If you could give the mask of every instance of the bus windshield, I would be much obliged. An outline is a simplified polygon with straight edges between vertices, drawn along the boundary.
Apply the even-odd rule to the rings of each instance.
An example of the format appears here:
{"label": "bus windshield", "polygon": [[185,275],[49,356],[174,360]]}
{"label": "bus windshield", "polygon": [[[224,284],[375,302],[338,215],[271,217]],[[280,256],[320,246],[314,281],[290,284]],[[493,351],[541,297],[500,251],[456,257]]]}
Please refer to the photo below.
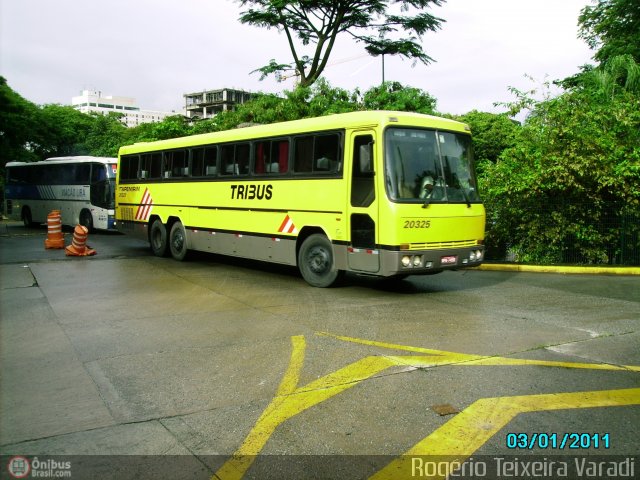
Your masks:
{"label": "bus windshield", "polygon": [[115,180],[117,172],[117,163],[111,163],[113,164],[108,164],[106,165],[107,169],[107,177]]}
{"label": "bus windshield", "polygon": [[480,203],[473,167],[473,159],[470,136],[465,134],[413,128],[390,128],[386,131],[385,146],[385,183],[390,200],[411,203],[422,203],[426,206],[430,203]]}
{"label": "bus windshield", "polygon": [[91,203],[97,206],[104,208],[111,209],[115,208],[115,185],[117,168],[117,164],[94,164],[92,172],[91,191]]}

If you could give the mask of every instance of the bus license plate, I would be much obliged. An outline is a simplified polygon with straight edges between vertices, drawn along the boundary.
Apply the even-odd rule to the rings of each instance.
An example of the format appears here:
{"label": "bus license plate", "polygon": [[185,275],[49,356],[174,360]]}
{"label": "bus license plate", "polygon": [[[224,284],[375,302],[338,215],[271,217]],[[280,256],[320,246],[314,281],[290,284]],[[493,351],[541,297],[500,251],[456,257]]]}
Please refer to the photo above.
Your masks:
{"label": "bus license plate", "polygon": [[441,264],[445,265],[448,264],[455,264],[457,261],[457,256],[445,256],[441,257]]}

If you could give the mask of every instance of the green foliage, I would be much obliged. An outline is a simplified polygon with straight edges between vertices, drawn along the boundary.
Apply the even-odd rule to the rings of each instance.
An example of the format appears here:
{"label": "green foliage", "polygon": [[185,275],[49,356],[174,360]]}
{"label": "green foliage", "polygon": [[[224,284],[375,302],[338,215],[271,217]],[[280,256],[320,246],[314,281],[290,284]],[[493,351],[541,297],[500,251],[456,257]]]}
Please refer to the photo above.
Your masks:
{"label": "green foliage", "polygon": [[2,168],[9,161],[32,161],[38,158],[27,146],[34,140],[34,131],[38,126],[37,120],[38,110],[36,106],[22,97],[10,88],[5,78],[0,77],[0,157]]}
{"label": "green foliage", "polygon": [[600,62],[604,63],[616,56],[628,54],[634,58],[635,62],[640,63],[640,3],[636,0],[598,0],[595,5],[587,6],[582,9],[578,20],[580,38],[583,38],[592,49],[597,50],[594,58]]}
{"label": "green foliage", "polygon": [[496,163],[499,157],[505,149],[512,147],[515,143],[517,133],[520,127],[517,123],[512,120],[505,114],[495,114],[474,110],[466,114],[458,117],[456,119],[470,125],[473,140],[474,152],[476,163],[476,170],[479,175],[485,170],[486,165]]}
{"label": "green foliage", "polygon": [[38,126],[35,130],[37,137],[36,141],[32,143],[31,147],[38,158],[42,158],[58,156],[77,155],[88,154],[88,149],[83,143],[91,129],[91,118],[69,106],[52,104],[41,107],[38,117]]}
{"label": "green foliage", "polygon": [[410,87],[406,87],[398,82],[386,82],[379,86],[373,87],[364,94],[362,108],[366,110],[385,110],[410,111],[427,114],[434,114],[437,101],[434,97],[421,89]]}
{"label": "green foliage", "polygon": [[[508,250],[517,254],[519,260],[554,263],[567,261],[566,252],[575,251],[579,260],[589,263],[612,263],[620,252],[616,248],[617,222],[630,210],[638,212],[640,203],[640,93],[633,83],[627,88],[614,81],[615,87],[602,83],[603,78],[615,79],[620,60],[612,59],[609,63],[586,74],[581,85],[553,99],[533,103],[533,111],[516,135],[514,145],[503,152],[496,164],[487,165],[481,180],[488,213],[488,243],[498,250],[497,256]],[[631,70],[638,65],[626,64]]]}
{"label": "green foliage", "polygon": [[116,157],[120,146],[127,143],[128,134],[130,133],[120,120],[121,115],[113,113],[106,116],[98,113],[93,113],[87,116],[91,121],[91,127],[87,133],[85,140],[85,144],[87,149],[87,154],[95,156]]}
{"label": "green foliage", "polygon": [[[363,43],[370,55],[397,55],[427,64],[433,61],[423,50],[420,40],[424,33],[438,30],[443,20],[424,11],[432,5],[440,6],[445,0],[238,0],[241,5],[249,8],[241,13],[240,22],[268,29],[274,28],[285,33],[293,59],[292,63],[279,63],[273,58],[267,65],[255,70],[262,74],[262,78],[274,74],[278,80],[294,75],[299,77],[301,86],[308,87],[318,80],[326,67],[337,37],[342,33],[347,33],[358,42]],[[401,14],[392,14],[389,8],[399,3]],[[300,50],[311,44],[312,55],[303,55]],[[388,36],[400,32],[407,34],[405,38],[389,38]]]}

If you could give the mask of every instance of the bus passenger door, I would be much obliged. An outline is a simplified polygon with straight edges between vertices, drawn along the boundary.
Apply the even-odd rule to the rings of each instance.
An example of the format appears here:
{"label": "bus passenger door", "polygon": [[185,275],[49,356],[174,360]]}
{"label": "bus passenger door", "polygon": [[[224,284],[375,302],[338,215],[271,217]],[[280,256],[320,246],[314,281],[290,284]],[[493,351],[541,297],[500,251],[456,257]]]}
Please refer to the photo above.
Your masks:
{"label": "bus passenger door", "polygon": [[376,240],[377,236],[376,227],[378,216],[378,204],[375,187],[375,165],[374,156],[375,152],[374,143],[375,136],[374,131],[355,131],[350,136],[351,152],[351,172],[349,208],[350,242],[347,254],[349,268],[355,271],[369,272],[374,273],[379,271],[380,267],[379,253],[376,247]]}

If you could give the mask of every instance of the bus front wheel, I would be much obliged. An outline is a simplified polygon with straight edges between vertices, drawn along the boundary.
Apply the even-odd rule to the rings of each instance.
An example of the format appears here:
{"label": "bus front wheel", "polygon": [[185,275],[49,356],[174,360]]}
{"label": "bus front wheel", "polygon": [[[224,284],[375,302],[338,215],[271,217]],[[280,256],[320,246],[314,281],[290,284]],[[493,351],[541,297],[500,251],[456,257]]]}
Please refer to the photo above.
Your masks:
{"label": "bus front wheel", "polygon": [[326,236],[319,234],[313,234],[304,240],[298,254],[298,266],[304,280],[311,285],[317,287],[329,287],[337,283],[344,274],[344,271],[337,270],[334,265],[333,248],[331,243]]}
{"label": "bus front wheel", "polygon": [[172,226],[170,231],[169,238],[169,245],[172,257],[177,260],[181,261],[184,260],[187,254],[187,244],[186,233],[185,229],[183,225],[180,221],[176,221]]}
{"label": "bus front wheel", "polygon": [[169,251],[168,246],[167,230],[165,226],[159,218],[157,218],[152,222],[150,230],[149,238],[151,249],[154,255],[161,257],[167,256]]}
{"label": "bus front wheel", "polygon": [[93,232],[93,220],[91,212],[87,210],[82,210],[79,217],[79,224],[85,227],[86,227],[89,232]]}
{"label": "bus front wheel", "polygon": [[30,227],[34,225],[34,223],[32,219],[32,216],[31,211],[29,207],[24,207],[22,211],[22,217],[23,223],[25,227]]}

